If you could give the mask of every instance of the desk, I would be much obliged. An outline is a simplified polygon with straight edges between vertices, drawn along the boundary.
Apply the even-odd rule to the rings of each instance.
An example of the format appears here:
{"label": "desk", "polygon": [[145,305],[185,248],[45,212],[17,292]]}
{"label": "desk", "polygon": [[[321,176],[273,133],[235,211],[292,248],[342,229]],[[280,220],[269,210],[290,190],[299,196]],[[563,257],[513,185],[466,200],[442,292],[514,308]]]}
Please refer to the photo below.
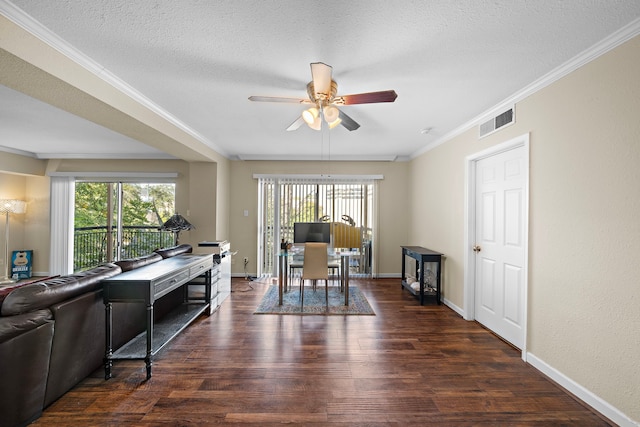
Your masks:
{"label": "desk", "polygon": [[[147,379],[151,378],[152,357],[168,342],[200,315],[211,307],[211,272],[214,267],[212,255],[183,254],[132,270],[103,280],[103,297],[106,313],[105,379],[111,378],[112,361],[116,359],[145,359]],[[112,346],[112,304],[120,302],[134,302],[136,301],[144,302],[146,306],[146,331],[142,333],[114,352]],[[172,291],[198,277],[204,275],[205,298],[195,303],[190,299],[165,316],[154,328],[154,317],[153,312],[154,302]],[[154,338],[158,338],[159,344],[154,346]],[[201,286],[203,283],[193,283]]]}
{"label": "desk", "polygon": [[[408,290],[413,294],[419,296],[420,304],[423,305],[425,298],[425,285],[424,281],[425,277],[424,272],[425,271],[424,264],[426,262],[433,262],[437,264],[436,283],[436,299],[438,306],[441,302],[441,267],[443,254],[418,246],[401,246],[402,250],[402,286]],[[416,269],[419,270],[419,279],[420,288],[418,293],[414,290],[406,280],[405,260],[407,256],[411,257],[417,261]]]}
{"label": "desk", "polygon": [[[289,282],[289,257],[303,255],[304,253],[304,249],[297,249],[291,252],[285,251],[281,251],[279,255],[278,283],[279,289],[279,305],[283,305],[283,294]],[[349,258],[353,251],[342,251],[338,250],[331,252],[331,255],[338,256],[340,257],[339,278],[341,290],[344,290],[345,298],[345,305],[349,306]],[[337,264],[330,262],[326,268],[338,268]],[[300,263],[300,268],[302,268],[302,263]]]}

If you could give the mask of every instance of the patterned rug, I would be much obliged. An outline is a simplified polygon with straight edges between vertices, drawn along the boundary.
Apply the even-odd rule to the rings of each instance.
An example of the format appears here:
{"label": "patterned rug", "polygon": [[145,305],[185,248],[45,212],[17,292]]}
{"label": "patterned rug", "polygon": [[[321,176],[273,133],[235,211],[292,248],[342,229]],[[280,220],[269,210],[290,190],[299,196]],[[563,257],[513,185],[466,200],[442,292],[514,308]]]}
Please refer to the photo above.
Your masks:
{"label": "patterned rug", "polygon": [[323,285],[318,285],[316,292],[309,286],[305,288],[304,297],[304,304],[303,311],[301,311],[300,296],[299,288],[295,287],[287,292],[283,293],[283,306],[278,305],[278,287],[274,285],[270,285],[254,314],[283,314],[306,315],[376,315],[366,298],[356,286],[349,286],[349,306],[344,306],[344,294],[340,292],[338,287],[329,287],[329,311],[326,311],[325,289]]}

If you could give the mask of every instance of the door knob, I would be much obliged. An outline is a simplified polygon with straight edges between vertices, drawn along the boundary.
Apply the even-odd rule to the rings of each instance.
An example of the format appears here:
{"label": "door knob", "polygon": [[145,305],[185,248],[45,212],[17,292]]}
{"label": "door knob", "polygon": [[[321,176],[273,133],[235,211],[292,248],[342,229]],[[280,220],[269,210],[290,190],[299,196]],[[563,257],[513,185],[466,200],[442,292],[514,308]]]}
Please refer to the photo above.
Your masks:
{"label": "door knob", "polygon": [[478,245],[474,245],[472,249],[475,252],[479,252],[481,251],[481,247]]}

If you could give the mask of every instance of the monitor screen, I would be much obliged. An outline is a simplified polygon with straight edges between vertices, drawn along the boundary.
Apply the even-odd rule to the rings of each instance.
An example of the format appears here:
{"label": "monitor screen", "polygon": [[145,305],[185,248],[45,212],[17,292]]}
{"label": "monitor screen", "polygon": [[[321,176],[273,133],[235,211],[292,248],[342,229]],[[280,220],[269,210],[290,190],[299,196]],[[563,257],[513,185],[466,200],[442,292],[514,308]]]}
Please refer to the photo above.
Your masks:
{"label": "monitor screen", "polygon": [[314,222],[298,222],[294,224],[294,243],[319,242],[323,242],[329,244],[331,243],[330,227],[330,223]]}

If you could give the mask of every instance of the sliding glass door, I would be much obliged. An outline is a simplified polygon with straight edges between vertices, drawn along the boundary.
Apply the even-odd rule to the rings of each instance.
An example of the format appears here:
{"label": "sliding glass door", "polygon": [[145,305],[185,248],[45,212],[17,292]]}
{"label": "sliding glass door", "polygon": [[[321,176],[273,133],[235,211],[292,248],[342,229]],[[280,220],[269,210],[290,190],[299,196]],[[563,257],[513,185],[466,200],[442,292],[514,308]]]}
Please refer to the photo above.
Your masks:
{"label": "sliding glass door", "polygon": [[371,276],[372,268],[375,214],[375,184],[373,180],[332,179],[282,178],[259,178],[259,210],[261,214],[259,228],[259,275],[277,275],[277,258],[281,241],[293,242],[294,222],[322,222],[329,223],[331,227],[331,247],[336,248],[349,248],[357,255],[351,256],[350,274],[358,276]]}

